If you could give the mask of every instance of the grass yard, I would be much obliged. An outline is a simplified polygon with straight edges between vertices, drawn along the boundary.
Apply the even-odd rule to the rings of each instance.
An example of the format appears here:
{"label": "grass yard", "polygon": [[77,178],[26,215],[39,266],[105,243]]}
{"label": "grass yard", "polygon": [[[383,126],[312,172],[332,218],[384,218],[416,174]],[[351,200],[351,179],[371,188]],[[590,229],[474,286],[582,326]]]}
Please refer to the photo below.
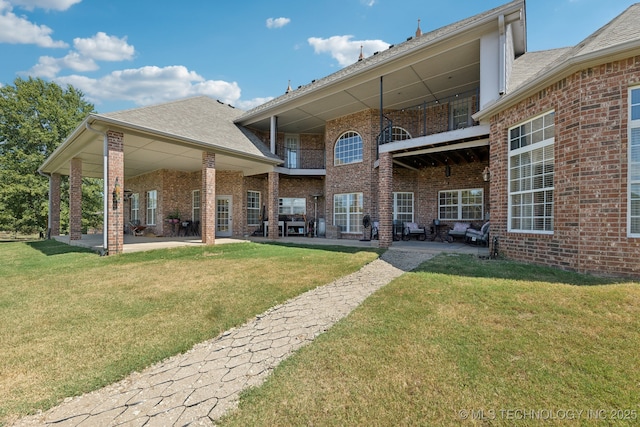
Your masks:
{"label": "grass yard", "polygon": [[462,425],[610,425],[639,425],[640,416],[640,283],[609,280],[504,261],[479,260],[473,257],[441,255],[422,265],[419,271],[406,274],[380,290],[349,316],[278,367],[263,386],[244,392],[239,410],[219,423],[224,426],[317,425],[329,426],[362,425],[382,426],[397,425],[453,426]]}
{"label": "grass yard", "polygon": [[161,250],[106,257],[52,241],[0,243],[0,403],[0,425],[37,410],[51,407],[65,397],[80,394],[117,381],[129,373],[191,348],[194,344],[211,338],[269,308],[303,292],[355,271],[378,256],[375,251],[341,247],[304,248],[246,243]]}

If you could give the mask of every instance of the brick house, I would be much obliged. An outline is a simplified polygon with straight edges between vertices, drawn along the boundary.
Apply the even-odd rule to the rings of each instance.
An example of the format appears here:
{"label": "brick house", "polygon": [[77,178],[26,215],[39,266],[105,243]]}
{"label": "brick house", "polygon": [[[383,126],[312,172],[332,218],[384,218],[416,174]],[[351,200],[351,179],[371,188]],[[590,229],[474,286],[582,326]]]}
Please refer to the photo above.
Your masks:
{"label": "brick house", "polygon": [[[123,193],[115,195],[121,209],[115,209],[112,196],[105,200],[105,248],[119,253],[118,236],[124,225],[137,220],[158,236],[176,232],[168,216],[198,223],[204,243],[212,243],[216,236],[245,236],[260,231],[275,240],[281,234],[309,234],[347,239],[368,237],[362,220],[368,216],[379,225],[379,246],[392,246],[398,223],[413,222],[429,227],[437,219],[444,226],[464,221],[478,227],[490,219],[492,235],[498,237],[498,251],[509,258],[608,275],[638,275],[640,264],[636,256],[640,243],[640,135],[640,76],[640,31],[636,31],[640,5],[634,5],[576,47],[527,53],[525,1],[518,0],[425,34],[419,29],[403,42],[291,91],[245,113],[204,97],[102,115],[91,115],[40,168],[51,177],[51,233],[59,233],[59,205],[59,175],[71,175],[71,217],[80,215],[77,199],[79,176],[105,177],[105,193],[111,195],[118,180]],[[78,222],[71,221],[70,238],[81,238]]]}

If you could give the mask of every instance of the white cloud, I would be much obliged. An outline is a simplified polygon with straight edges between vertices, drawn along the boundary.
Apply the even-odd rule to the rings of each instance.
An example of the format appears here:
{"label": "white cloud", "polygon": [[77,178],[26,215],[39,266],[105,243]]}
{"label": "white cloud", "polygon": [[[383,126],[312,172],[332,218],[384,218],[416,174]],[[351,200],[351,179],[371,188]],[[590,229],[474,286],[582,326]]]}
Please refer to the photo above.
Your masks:
{"label": "white cloud", "polygon": [[9,2],[15,5],[23,8],[30,11],[38,8],[48,10],[57,10],[62,11],[66,10],[75,4],[79,3],[83,0],[9,0]]}
{"label": "white cloud", "polygon": [[34,44],[42,47],[53,48],[59,48],[68,47],[67,43],[60,41],[54,41],[51,37],[53,30],[47,26],[34,24],[23,17],[19,17],[14,14],[10,3],[4,0],[0,0],[0,43],[21,44]]}
{"label": "white cloud", "polygon": [[343,67],[352,64],[357,61],[360,54],[361,45],[365,57],[371,56],[374,52],[386,50],[391,45],[381,40],[364,40],[362,41],[352,40],[353,35],[346,35],[342,36],[333,36],[327,39],[314,37],[309,38],[308,42],[314,49],[316,54],[329,53]]}
{"label": "white cloud", "polygon": [[206,95],[232,105],[236,105],[241,96],[241,90],[236,82],[228,82],[220,80],[206,80],[201,76],[183,66],[170,66],[161,68],[154,66],[147,66],[140,68],[115,71],[99,79],[94,79],[78,75],[74,75],[55,78],[56,82],[63,85],[70,84],[83,92],[89,101],[99,105],[103,101],[131,101],[138,105],[148,105],[196,95]]}
{"label": "white cloud", "polygon": [[376,0],[361,0],[362,3],[367,6],[370,7],[374,6],[376,2]]}
{"label": "white cloud", "polygon": [[48,78],[54,78],[63,69],[70,69],[79,72],[95,71],[99,68],[95,61],[118,61],[132,59],[136,50],[126,42],[126,37],[120,38],[113,36],[109,36],[103,32],[99,32],[91,38],[78,38],[74,39],[74,45],[77,51],[71,51],[65,56],[61,58],[54,58],[50,56],[41,56],[37,64],[24,74],[32,76]]}
{"label": "white cloud", "polygon": [[266,24],[267,28],[271,29],[275,28],[279,28],[283,27],[292,21],[288,18],[282,17],[278,17],[280,18],[269,18],[266,20]]}
{"label": "white cloud", "polygon": [[99,32],[90,38],[74,38],[74,46],[81,56],[102,61],[114,61],[129,60],[133,58],[135,52],[135,48],[127,43],[127,37],[119,38],[115,36],[110,36],[103,32]]}
{"label": "white cloud", "polygon": [[241,100],[240,100],[233,106],[235,106],[243,110],[249,110],[265,103],[275,98],[273,97],[260,97],[245,101]]}

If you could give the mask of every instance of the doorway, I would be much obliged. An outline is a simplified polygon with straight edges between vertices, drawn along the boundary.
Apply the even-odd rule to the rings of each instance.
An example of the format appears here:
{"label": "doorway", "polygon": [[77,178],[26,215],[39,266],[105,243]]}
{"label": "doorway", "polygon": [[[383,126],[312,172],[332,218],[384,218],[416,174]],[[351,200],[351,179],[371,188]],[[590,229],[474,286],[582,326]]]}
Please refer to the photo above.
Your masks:
{"label": "doorway", "polygon": [[216,237],[232,237],[232,196],[216,196]]}

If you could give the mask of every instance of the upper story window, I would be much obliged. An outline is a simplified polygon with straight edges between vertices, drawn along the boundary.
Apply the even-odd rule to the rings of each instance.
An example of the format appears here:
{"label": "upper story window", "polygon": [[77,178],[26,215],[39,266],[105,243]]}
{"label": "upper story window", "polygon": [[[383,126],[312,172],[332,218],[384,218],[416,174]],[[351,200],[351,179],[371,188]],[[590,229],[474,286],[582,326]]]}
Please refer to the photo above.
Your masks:
{"label": "upper story window", "polygon": [[335,166],[348,164],[362,162],[363,158],[363,142],[361,136],[355,132],[350,131],[341,135],[338,139],[335,145],[334,160],[334,164]]}
{"label": "upper story window", "polygon": [[630,237],[640,237],[640,87],[630,88],[629,99],[629,148],[628,159],[629,157],[628,208],[628,233]]}
{"label": "upper story window", "polygon": [[394,126],[390,129],[391,133],[390,135],[388,126],[378,137],[378,143],[380,144],[388,142],[401,141],[407,140],[412,138],[411,134],[405,129],[398,126]]}
{"label": "upper story window", "polygon": [[284,147],[285,151],[285,168],[299,168],[299,156],[300,146],[299,139],[298,135],[285,135]]}
{"label": "upper story window", "polygon": [[530,232],[544,234],[552,234],[554,227],[554,146],[555,141],[554,112],[552,111],[528,121],[509,130],[509,220],[508,227],[509,231]]}

